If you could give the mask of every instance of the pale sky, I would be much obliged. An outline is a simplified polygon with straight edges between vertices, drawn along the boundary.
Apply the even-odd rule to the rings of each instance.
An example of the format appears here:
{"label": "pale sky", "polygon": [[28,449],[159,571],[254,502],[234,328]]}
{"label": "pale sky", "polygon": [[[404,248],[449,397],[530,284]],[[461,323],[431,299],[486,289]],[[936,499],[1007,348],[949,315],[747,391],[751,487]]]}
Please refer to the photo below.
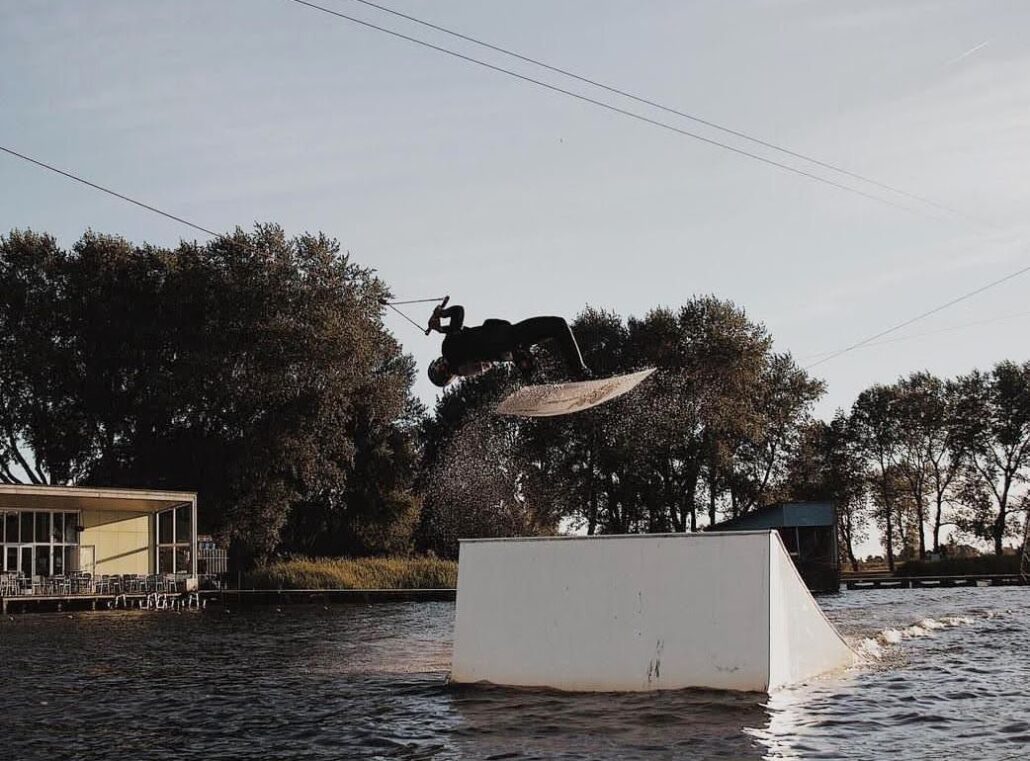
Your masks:
{"label": "pale sky", "polygon": [[[1030,2],[767,0],[727,2],[380,0],[384,4],[925,196],[993,225],[984,228],[955,217],[912,214],[819,184],[316,12],[285,0],[0,0],[0,143],[214,229],[274,220],[292,234],[318,229],[338,238],[360,263],[376,268],[400,299],[449,295],[466,306],[469,320],[553,313],[572,317],[586,304],[638,315],[657,305],[678,306],[693,294],[712,293],[735,301],[768,326],[778,345],[803,360],[842,347],[1030,263],[1030,246],[1016,242],[1030,232]],[[849,405],[863,387],[923,368],[947,376],[1006,359],[1027,360],[1028,274],[903,331],[917,337],[856,351],[817,368],[830,387],[818,413]],[[68,246],[88,228],[168,245],[194,231],[0,154],[0,231],[27,227],[56,234]],[[321,0],[322,4],[663,119],[673,118],[557,78],[346,0]],[[396,317],[388,323],[420,364],[419,394],[429,402],[435,395],[423,372],[439,345]],[[676,122],[687,129],[804,166],[688,122]]]}

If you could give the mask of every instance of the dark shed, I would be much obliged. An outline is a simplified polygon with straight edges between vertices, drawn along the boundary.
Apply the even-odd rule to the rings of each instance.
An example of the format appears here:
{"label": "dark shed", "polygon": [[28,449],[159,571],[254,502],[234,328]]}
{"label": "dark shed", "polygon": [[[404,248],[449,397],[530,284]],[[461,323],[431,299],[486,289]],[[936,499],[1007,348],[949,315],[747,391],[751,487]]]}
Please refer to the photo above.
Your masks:
{"label": "dark shed", "polygon": [[712,526],[707,530],[722,531],[767,529],[777,529],[783,542],[805,582],[812,591],[835,592],[839,590],[840,574],[836,530],[836,511],[833,502],[793,502],[769,505]]}

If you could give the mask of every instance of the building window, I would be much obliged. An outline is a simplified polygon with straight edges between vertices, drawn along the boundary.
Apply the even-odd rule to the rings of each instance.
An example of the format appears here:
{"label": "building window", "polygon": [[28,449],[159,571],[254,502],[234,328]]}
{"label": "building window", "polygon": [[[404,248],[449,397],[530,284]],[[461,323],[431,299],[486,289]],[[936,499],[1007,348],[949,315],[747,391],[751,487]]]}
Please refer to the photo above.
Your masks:
{"label": "building window", "polygon": [[26,576],[46,576],[67,574],[76,570],[78,535],[77,527],[80,514],[55,511],[0,511],[0,571],[19,572]]}
{"label": "building window", "polygon": [[184,574],[191,573],[193,521],[192,505],[187,504],[158,513],[156,522],[157,542],[157,573],[175,573]]}
{"label": "building window", "polygon": [[18,514],[12,512],[5,515],[4,523],[6,528],[6,537],[4,541],[12,543],[19,543],[19,519]]}

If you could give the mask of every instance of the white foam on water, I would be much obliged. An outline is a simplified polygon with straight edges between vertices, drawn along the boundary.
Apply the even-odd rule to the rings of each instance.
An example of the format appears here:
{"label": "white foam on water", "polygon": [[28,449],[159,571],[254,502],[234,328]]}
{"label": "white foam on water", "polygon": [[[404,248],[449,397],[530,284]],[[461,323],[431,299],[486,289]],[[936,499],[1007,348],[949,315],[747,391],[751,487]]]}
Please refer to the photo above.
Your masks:
{"label": "white foam on water", "polygon": [[884,654],[883,646],[876,639],[870,638],[864,638],[854,649],[858,652],[860,656],[880,660]]}
{"label": "white foam on water", "polygon": [[893,628],[889,628],[880,632],[878,636],[879,640],[886,644],[896,644],[900,643],[904,635],[902,631]]}
{"label": "white foam on water", "polygon": [[[853,649],[866,660],[881,661],[888,653],[889,649],[907,639],[915,639],[930,636],[934,636],[934,632],[973,624],[977,619],[971,616],[952,616],[939,619],[927,618],[903,628],[888,627],[871,637],[867,637],[850,643]],[[985,611],[981,617],[989,619],[1001,614],[994,611]]]}

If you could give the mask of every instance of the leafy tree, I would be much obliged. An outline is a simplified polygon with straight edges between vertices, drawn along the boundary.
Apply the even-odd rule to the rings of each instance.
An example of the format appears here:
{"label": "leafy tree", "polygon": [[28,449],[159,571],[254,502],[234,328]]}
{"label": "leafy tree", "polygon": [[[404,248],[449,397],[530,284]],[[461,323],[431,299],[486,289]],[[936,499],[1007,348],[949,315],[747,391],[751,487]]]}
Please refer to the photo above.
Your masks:
{"label": "leafy tree", "polygon": [[[67,370],[67,360],[55,338],[62,323],[62,314],[55,306],[65,255],[51,236],[17,231],[0,240],[0,359],[0,459],[0,483],[49,483],[51,463],[35,456],[40,448],[55,449],[53,459],[63,461],[68,458],[57,450],[75,448],[62,431],[56,413],[69,413],[52,398],[62,379],[57,373]],[[68,420],[69,427],[76,421]]]}
{"label": "leafy tree", "polygon": [[812,421],[803,429],[800,445],[789,464],[784,491],[788,499],[799,501],[831,501],[835,504],[841,561],[850,563],[853,570],[858,571],[858,561],[854,553],[854,546],[868,538],[867,486],[868,482],[867,465],[850,420],[839,410],[831,422]]}
{"label": "leafy tree", "polygon": [[[998,363],[989,373],[975,371],[957,379],[956,444],[967,464],[964,490],[967,496],[963,526],[976,535],[993,543],[995,554],[1000,555],[1003,549],[1003,539],[1016,531],[1011,518],[1019,510],[1017,488],[1026,482],[1030,465],[1030,361],[1021,365],[1008,361]],[[990,501],[983,500],[983,494],[989,494]]]}
{"label": "leafy tree", "polygon": [[825,391],[823,382],[810,378],[788,355],[774,354],[769,357],[753,393],[753,401],[758,421],[751,436],[744,440],[738,450],[737,470],[743,477],[736,480],[731,496],[732,510],[734,514],[746,511],[763,503],[772,485],[786,478],[786,458],[799,449],[803,433],[807,431],[811,421],[810,408]]}
{"label": "leafy tree", "polygon": [[[631,451],[620,446],[627,443],[626,423],[640,419],[636,414],[627,418],[620,415],[628,400],[625,399],[569,417],[524,421],[525,443],[530,457],[555,486],[555,508],[572,525],[583,528],[591,535],[625,523],[625,515],[619,500],[618,487],[628,478],[625,471]],[[599,377],[623,373],[629,366],[629,333],[621,318],[612,313],[587,308],[574,322],[573,327],[586,362]]]}
{"label": "leafy tree", "polygon": [[871,515],[890,551],[888,555],[888,566],[893,570],[893,560],[909,560],[918,556],[918,542],[916,535],[918,524],[914,500],[901,466],[893,464],[888,466],[885,473],[878,473],[875,478],[876,488],[870,489]]}
{"label": "leafy tree", "polygon": [[875,385],[861,393],[852,408],[851,420],[857,443],[864,455],[872,464],[871,480],[873,485],[871,496],[876,507],[875,516],[882,525],[888,566],[893,573],[898,524],[895,513],[899,510],[898,453],[899,445],[896,415],[897,394],[896,389],[881,385]]}
{"label": "leafy tree", "polygon": [[[675,310],[661,308],[625,321],[616,314],[588,308],[572,324],[588,364],[602,377],[654,365],[658,372],[631,394],[597,408],[571,416],[542,420],[507,421],[508,437],[475,429],[484,454],[474,463],[476,479],[487,465],[486,454],[499,458],[494,468],[521,476],[502,490],[504,499],[491,499],[491,505],[502,506],[498,526],[481,528],[493,533],[519,523],[507,519],[511,505],[533,510],[532,527],[553,526],[558,518],[592,533],[696,530],[698,510],[707,510],[710,523],[722,512],[733,514],[749,510],[775,492],[813,401],[822,393],[822,384],[807,377],[788,356],[773,354],[768,332],[732,303],[702,296]],[[432,420],[425,426],[426,479],[424,521],[428,522],[448,506],[441,503],[445,478],[472,481],[452,451],[446,461],[440,459],[451,445],[468,447],[470,423],[489,413],[490,406],[510,387],[510,376],[496,372],[464,381],[443,395]],[[541,348],[542,379],[562,377],[545,346]]]}
{"label": "leafy tree", "polygon": [[945,524],[943,511],[961,463],[957,448],[956,435],[957,431],[955,385],[921,371],[900,380],[892,387],[896,397],[894,410],[898,449],[898,464],[916,513],[918,528],[918,550],[920,559],[925,559],[926,553],[924,530],[928,500],[933,498],[934,508],[932,534],[934,551],[940,550],[940,529]]}
{"label": "leafy tree", "polygon": [[67,252],[47,236],[15,231],[0,239],[0,431],[3,479],[198,490],[202,526],[235,543],[237,558],[268,555],[278,543],[281,530],[295,505],[344,505],[347,515],[400,514],[407,510],[405,493],[414,459],[399,422],[408,403],[413,367],[382,323],[380,301],[388,292],[373,272],[352,262],[335,241],[318,234],[289,238],[275,225],[262,225],[202,244],[185,242],[172,249],[133,245],[123,239],[88,232]]}

